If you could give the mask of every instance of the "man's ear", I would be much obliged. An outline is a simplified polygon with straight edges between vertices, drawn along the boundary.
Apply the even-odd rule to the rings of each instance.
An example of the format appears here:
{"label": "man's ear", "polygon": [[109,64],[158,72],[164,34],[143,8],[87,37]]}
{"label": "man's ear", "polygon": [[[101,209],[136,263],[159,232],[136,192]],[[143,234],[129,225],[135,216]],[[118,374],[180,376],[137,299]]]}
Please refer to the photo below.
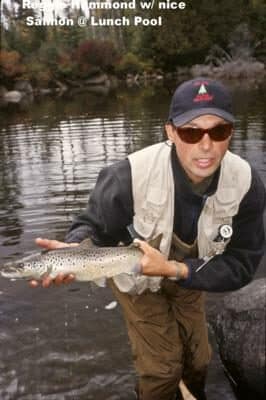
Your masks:
{"label": "man's ear", "polygon": [[168,123],[166,124],[165,125],[165,131],[168,138],[171,142],[174,142],[176,133],[175,129],[172,124]]}

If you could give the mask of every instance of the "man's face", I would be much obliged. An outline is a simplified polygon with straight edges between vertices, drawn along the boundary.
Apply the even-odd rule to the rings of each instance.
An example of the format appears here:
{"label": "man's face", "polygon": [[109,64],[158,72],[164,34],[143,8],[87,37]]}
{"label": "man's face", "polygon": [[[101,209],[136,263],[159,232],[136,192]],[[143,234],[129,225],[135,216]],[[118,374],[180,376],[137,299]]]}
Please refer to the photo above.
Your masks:
{"label": "man's face", "polygon": [[[181,140],[176,130],[171,124],[167,124],[165,127],[168,138],[175,144],[177,155],[181,164],[188,176],[194,183],[198,183],[214,173],[219,166],[228,148],[231,136],[223,141],[213,141],[206,131],[200,141],[194,144],[187,143]],[[182,126],[182,128],[188,127],[205,129],[209,129],[221,124],[225,124],[228,122],[216,115],[204,115],[196,118]]]}

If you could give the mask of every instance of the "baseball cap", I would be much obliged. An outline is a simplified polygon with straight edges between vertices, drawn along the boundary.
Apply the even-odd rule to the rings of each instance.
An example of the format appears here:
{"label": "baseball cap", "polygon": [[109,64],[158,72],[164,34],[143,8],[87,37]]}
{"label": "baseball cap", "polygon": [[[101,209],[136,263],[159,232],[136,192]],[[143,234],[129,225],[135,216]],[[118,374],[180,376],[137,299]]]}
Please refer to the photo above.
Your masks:
{"label": "baseball cap", "polygon": [[185,82],[178,86],[172,98],[168,120],[178,127],[202,115],[210,114],[218,116],[230,122],[234,122],[235,119],[232,113],[232,98],[227,88],[221,83],[215,80],[210,79],[208,78],[200,77]]}

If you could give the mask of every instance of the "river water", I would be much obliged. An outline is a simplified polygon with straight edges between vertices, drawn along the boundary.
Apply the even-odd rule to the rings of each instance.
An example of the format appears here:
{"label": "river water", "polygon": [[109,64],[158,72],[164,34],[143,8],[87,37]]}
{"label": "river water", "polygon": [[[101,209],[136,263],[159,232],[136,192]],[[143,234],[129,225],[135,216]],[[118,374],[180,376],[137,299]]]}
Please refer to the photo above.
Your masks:
{"label": "river water", "polygon": [[[63,99],[43,99],[24,110],[4,109],[0,113],[0,264],[36,251],[34,237],[62,238],[72,219],[85,205],[101,168],[124,158],[131,152],[163,139],[163,123],[167,117],[170,91],[167,87],[151,87],[123,89],[104,95],[81,94]],[[10,281],[0,278],[0,400],[22,399],[27,400],[81,400],[85,399],[114,400],[133,400],[134,375],[128,341],[119,306],[111,311],[104,307],[113,300],[111,292],[86,283],[81,284],[75,283],[69,287],[45,289],[29,289],[26,282]],[[258,170],[266,184],[266,165],[265,152],[266,144],[265,85],[247,89],[240,86],[234,88],[235,112],[237,119],[235,132],[231,145],[232,150],[250,161]],[[216,353],[208,384],[209,399],[234,399],[233,393],[224,378]],[[211,320],[219,307],[221,296],[209,296],[208,313]],[[258,276],[266,275],[264,260],[259,267]]]}

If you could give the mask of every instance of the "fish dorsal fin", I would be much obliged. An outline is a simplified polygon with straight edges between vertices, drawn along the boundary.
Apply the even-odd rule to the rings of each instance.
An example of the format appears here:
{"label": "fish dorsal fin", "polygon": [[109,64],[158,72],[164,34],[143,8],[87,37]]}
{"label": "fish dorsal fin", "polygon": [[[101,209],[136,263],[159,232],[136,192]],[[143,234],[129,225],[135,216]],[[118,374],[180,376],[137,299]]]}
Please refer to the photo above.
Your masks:
{"label": "fish dorsal fin", "polygon": [[50,249],[43,249],[40,251],[41,255],[43,255],[50,252],[51,251],[53,250]]}
{"label": "fish dorsal fin", "polygon": [[86,238],[88,239],[84,239],[81,243],[80,241],[79,247],[85,248],[89,248],[96,247],[90,238]]}
{"label": "fish dorsal fin", "polygon": [[[160,249],[160,245],[162,238],[162,236],[164,235],[160,234],[154,238],[150,240],[147,240],[147,243],[152,247],[159,250]],[[129,247],[139,247],[139,245],[136,238],[136,242],[135,240],[131,243]]]}
{"label": "fish dorsal fin", "polygon": [[159,249],[160,247],[161,241],[163,236],[164,235],[160,234],[159,235],[152,239],[147,241],[147,243],[151,246],[156,249]]}

